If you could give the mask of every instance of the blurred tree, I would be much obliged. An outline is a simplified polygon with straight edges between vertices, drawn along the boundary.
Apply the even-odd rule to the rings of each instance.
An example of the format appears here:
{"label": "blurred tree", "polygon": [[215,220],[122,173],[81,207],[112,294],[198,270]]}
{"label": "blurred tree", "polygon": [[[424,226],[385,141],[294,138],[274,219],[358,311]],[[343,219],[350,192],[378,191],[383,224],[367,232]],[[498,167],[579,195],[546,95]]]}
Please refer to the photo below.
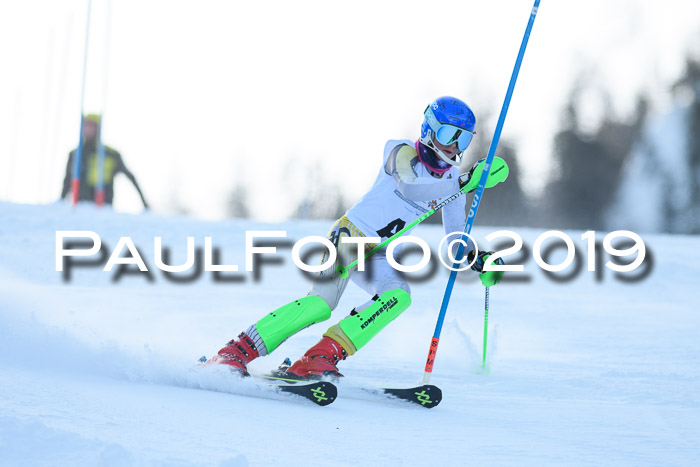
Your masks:
{"label": "blurred tree", "polygon": [[250,217],[250,211],[248,205],[248,194],[247,190],[243,184],[239,182],[234,187],[228,196],[225,207],[227,217],[232,218],[239,218],[244,219]]}
{"label": "blurred tree", "polygon": [[609,226],[616,228],[622,227],[640,231],[694,234],[700,233],[700,59],[688,56],[682,75],[671,87],[674,100],[673,105],[649,119],[637,142],[630,162],[626,167],[626,178],[617,194],[615,203],[609,213]]}
{"label": "blurred tree", "polygon": [[648,104],[644,97],[639,98],[633,116],[627,121],[619,119],[614,115],[608,94],[604,90],[600,90],[603,106],[603,114],[597,130],[584,130],[581,122],[579,109],[584,91],[588,90],[583,79],[579,79],[573,88],[563,114],[562,127],[554,138],[555,175],[549,182],[539,205],[542,210],[539,215],[545,226],[561,228],[600,229],[604,227],[605,213],[612,200],[621,179],[622,166],[638,138],[647,112]]}
{"label": "blurred tree", "polygon": [[306,187],[308,187],[298,205],[293,216],[296,219],[324,219],[335,220],[342,216],[350,206],[346,201],[338,185],[328,181],[328,177],[324,176],[323,170],[316,164],[306,171],[307,177]]}
{"label": "blurred tree", "polygon": [[700,60],[688,56],[683,76],[673,85],[673,90],[677,93],[683,93],[688,97],[690,102],[688,107],[686,139],[686,159],[689,178],[689,201],[687,205],[675,210],[669,210],[673,218],[671,222],[675,227],[673,231],[696,234],[700,233]]}
{"label": "blurred tree", "polygon": [[170,177],[170,182],[168,185],[167,199],[165,203],[164,212],[187,216],[192,214],[191,210],[188,208],[183,200],[183,196],[180,189],[182,186],[182,182],[176,171],[171,167]]}

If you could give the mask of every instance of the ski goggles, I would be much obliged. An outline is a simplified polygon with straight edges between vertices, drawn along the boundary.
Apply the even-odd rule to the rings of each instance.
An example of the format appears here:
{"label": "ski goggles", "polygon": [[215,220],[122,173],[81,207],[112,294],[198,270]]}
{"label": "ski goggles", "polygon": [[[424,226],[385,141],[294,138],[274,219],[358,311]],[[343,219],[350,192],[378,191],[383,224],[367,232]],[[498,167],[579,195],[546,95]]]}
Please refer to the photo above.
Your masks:
{"label": "ski goggles", "polygon": [[459,150],[461,152],[465,151],[470,144],[475,132],[452,125],[440,123],[435,117],[430,107],[428,107],[425,113],[425,117],[435,134],[435,139],[444,146],[449,146],[456,142]]}

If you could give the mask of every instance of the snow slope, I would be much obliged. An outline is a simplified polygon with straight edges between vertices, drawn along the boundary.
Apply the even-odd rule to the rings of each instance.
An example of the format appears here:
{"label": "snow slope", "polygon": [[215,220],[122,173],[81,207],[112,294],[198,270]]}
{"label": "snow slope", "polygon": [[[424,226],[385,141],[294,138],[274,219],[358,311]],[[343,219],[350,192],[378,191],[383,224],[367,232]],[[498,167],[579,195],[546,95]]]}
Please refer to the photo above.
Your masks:
{"label": "snow slope", "polygon": [[[443,389],[444,401],[433,411],[366,396],[360,386],[387,384],[405,387],[419,382],[448,274],[442,267],[429,281],[412,284],[413,306],[356,355],[341,363],[346,379],[339,384],[340,399],[325,408],[259,390],[220,371],[195,371],[193,363],[200,355],[213,355],[225,342],[272,309],[305,294],[309,285],[290,260],[290,248],[280,250],[281,264],[264,264],[260,281],[243,272],[239,282],[215,283],[210,272],[187,284],[171,283],[153,265],[153,237],[160,236],[173,250],[175,264],[184,261],[186,236],[194,236],[199,247],[208,235],[223,252],[222,262],[244,265],[245,230],[286,230],[290,239],[326,233],[329,222],[290,222],[280,226],[243,221],[208,223],[178,217],[130,216],[84,206],[74,209],[62,203],[48,206],[0,205],[0,465],[533,465],[692,465],[700,458],[700,315],[695,304],[700,275],[700,237],[643,236],[654,257],[653,270],[643,282],[623,283],[606,270],[601,281],[585,270],[566,283],[552,282],[530,260],[524,264],[530,282],[501,284],[491,290],[489,373],[479,372],[483,326],[483,290],[470,272],[460,276],[450,303],[432,381]],[[54,270],[56,230],[93,230],[113,249],[121,236],[130,236],[153,271],[151,283],[141,275],[125,275],[117,282],[99,267],[75,269],[68,283]],[[264,372],[277,366],[286,355],[296,359],[326,328],[368,297],[352,284],[330,321],[304,330],[268,357],[251,363],[251,372]],[[426,226],[414,231],[435,247],[442,235],[439,228]],[[530,247],[542,230],[515,229]],[[583,252],[581,232],[568,232]],[[475,228],[477,239],[497,229]]]}

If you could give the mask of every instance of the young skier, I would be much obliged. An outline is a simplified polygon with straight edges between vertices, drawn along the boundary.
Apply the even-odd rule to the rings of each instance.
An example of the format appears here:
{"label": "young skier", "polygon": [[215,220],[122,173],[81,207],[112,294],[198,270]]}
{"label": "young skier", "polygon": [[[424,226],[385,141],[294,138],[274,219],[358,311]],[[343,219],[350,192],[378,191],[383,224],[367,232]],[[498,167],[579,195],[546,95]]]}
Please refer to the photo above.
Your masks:
{"label": "young skier", "polygon": [[[469,145],[475,132],[475,115],[466,103],[453,97],[439,97],[426,108],[419,141],[389,140],[385,146],[382,166],[373,187],[331,227],[328,237],[338,252],[335,264],[318,275],[307,295],[277,309],[261,319],[228,343],[208,363],[222,364],[247,375],[246,365],[254,359],[271,353],[285,340],[310,325],[329,319],[351,278],[372,297],[369,301],[353,309],[350,314],[327,330],[322,339],[286,370],[289,377],[306,379],[324,376],[341,376],[336,365],[365,345],[390,322],[407,309],[411,302],[409,286],[399,272],[388,264],[384,248],[367,259],[364,272],[352,267],[345,279],[337,274],[335,266],[349,264],[357,259],[357,245],[341,242],[344,237],[379,237],[383,241],[460,189],[459,167],[462,155]],[[465,197],[460,197],[442,208],[444,233],[463,232],[466,222]],[[494,285],[500,281],[503,272],[481,272],[483,261],[493,252],[480,252],[472,268],[479,272],[484,286]],[[377,244],[368,243],[367,251]],[[469,260],[473,259],[474,253],[472,249]]]}

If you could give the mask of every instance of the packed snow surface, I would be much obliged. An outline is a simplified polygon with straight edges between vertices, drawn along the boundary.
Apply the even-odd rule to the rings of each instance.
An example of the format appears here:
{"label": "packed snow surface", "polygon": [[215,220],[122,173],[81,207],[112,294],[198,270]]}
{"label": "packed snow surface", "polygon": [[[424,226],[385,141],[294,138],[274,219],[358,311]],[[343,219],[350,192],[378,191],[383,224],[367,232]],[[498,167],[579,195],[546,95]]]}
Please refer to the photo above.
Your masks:
{"label": "packed snow surface", "polygon": [[[600,263],[597,273],[587,271],[587,245],[579,232],[567,232],[576,245],[580,271],[555,273],[572,278],[559,282],[545,275],[532,259],[532,245],[543,230],[514,228],[530,250],[505,259],[524,264],[525,272],[506,275],[523,280],[502,283],[491,289],[487,370],[481,368],[485,291],[471,271],[460,274],[449,305],[431,382],[441,387],[445,399],[432,411],[371,395],[361,388],[383,386],[408,387],[419,383],[448,276],[441,264],[427,280],[411,282],[413,305],[363,349],[340,364],[339,399],[327,408],[265,390],[216,369],[198,369],[194,363],[202,355],[212,356],[222,345],[268,312],[307,293],[309,282],[291,261],[291,243],[308,235],[325,235],[331,222],[309,221],[266,224],[240,220],[212,223],[180,217],[134,216],[82,205],[76,208],[60,203],[48,206],[0,205],[0,465],[209,465],[232,466],[289,465],[693,465],[700,459],[700,315],[697,300],[700,275],[700,237],[643,235],[648,252],[644,276],[628,283]],[[98,234],[110,255],[121,237],[130,237],[142,255],[150,274],[103,272],[105,259],[72,269],[69,281],[56,271],[56,231],[92,231]],[[229,281],[216,281],[211,271],[176,283],[155,266],[154,236],[172,251],[167,264],[185,263],[189,235],[201,249],[207,236],[219,251],[218,264],[239,264],[240,273],[222,273]],[[250,372],[263,373],[276,367],[285,357],[298,358],[327,328],[369,297],[352,283],[329,321],[301,331],[269,356],[251,363]],[[245,270],[245,231],[287,231],[287,239],[278,239],[278,252],[256,266],[259,276]],[[414,231],[436,250],[443,233],[438,226],[422,226]],[[478,227],[473,232],[479,241],[498,228]],[[561,249],[549,259],[553,264],[564,259]]]}

